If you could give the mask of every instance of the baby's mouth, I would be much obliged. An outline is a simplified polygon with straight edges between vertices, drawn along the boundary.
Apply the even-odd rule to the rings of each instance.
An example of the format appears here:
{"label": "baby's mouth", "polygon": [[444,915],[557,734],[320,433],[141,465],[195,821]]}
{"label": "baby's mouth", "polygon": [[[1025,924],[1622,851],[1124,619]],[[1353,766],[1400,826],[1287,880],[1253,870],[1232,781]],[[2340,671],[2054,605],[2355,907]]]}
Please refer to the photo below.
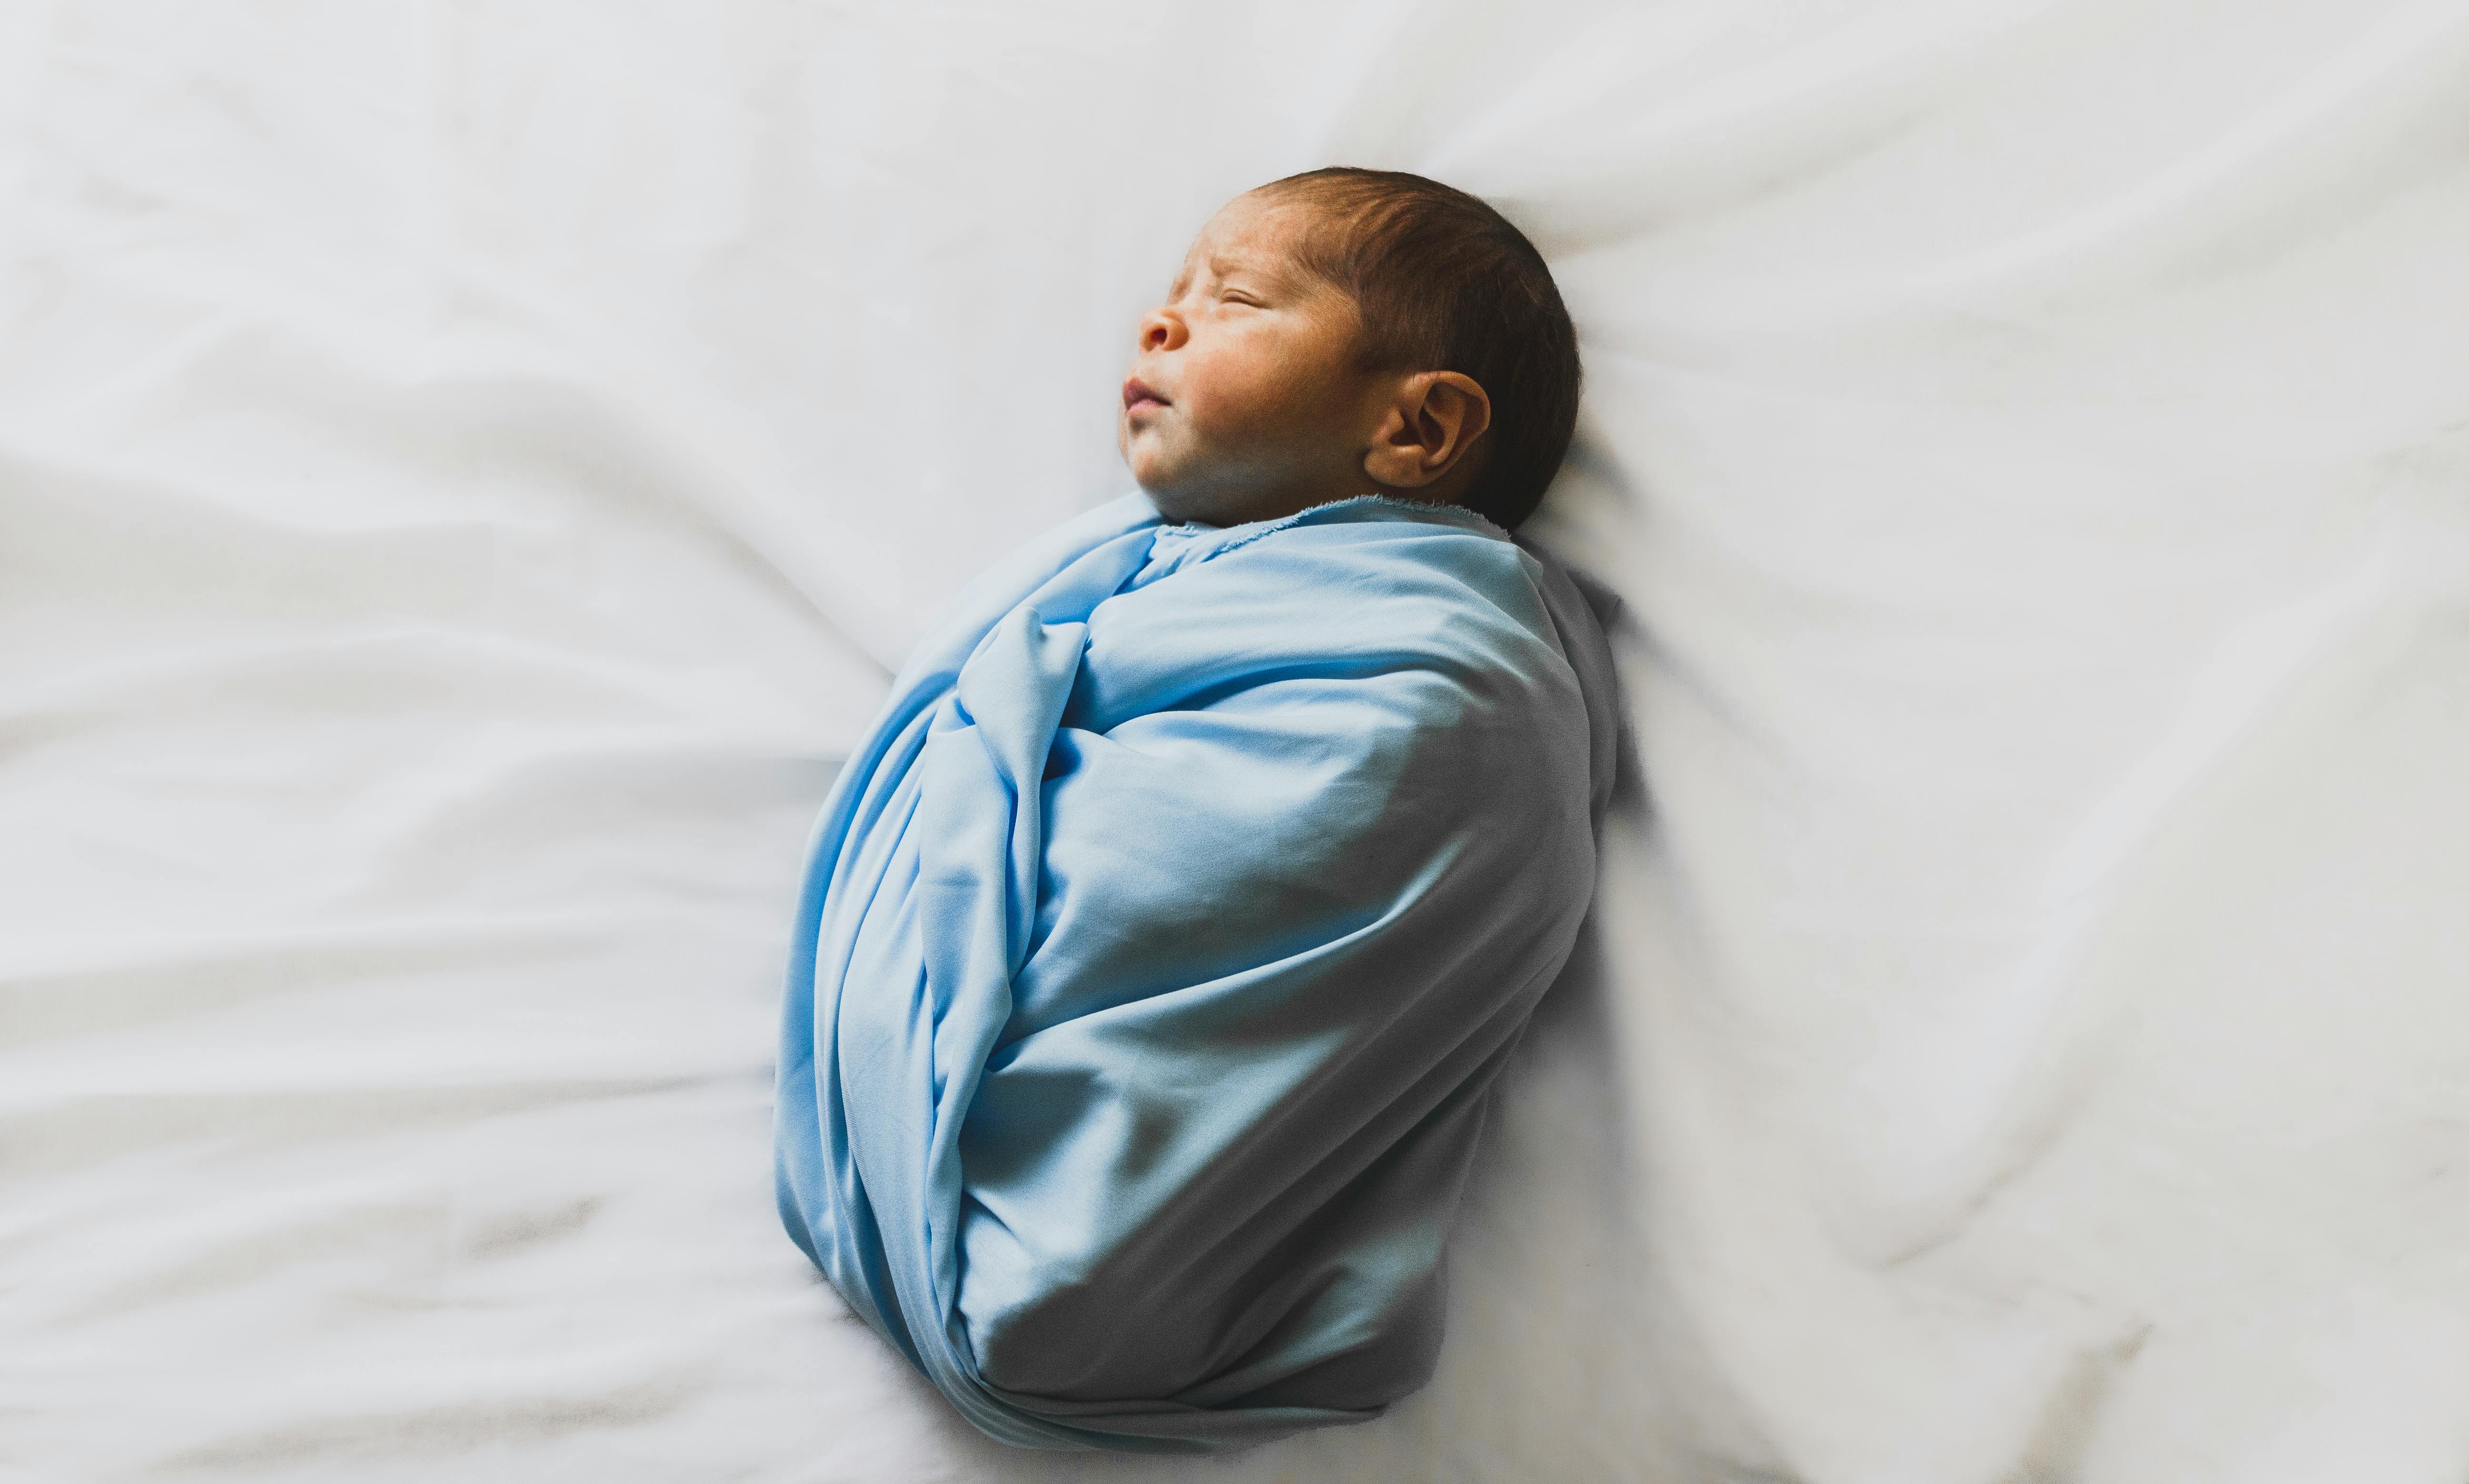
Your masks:
{"label": "baby's mouth", "polygon": [[1170,405],[1164,397],[1135,377],[1127,380],[1122,388],[1123,405],[1127,413],[1157,409]]}

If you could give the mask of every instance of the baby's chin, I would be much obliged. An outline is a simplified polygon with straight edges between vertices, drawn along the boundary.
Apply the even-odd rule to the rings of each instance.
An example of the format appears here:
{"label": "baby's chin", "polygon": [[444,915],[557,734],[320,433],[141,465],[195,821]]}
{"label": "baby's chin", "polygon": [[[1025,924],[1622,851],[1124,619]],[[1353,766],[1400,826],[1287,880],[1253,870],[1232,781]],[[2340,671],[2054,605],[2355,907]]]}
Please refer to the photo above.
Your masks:
{"label": "baby's chin", "polygon": [[1362,491],[1350,489],[1330,495],[1281,486],[1281,480],[1260,470],[1214,460],[1166,457],[1135,442],[1127,451],[1127,461],[1137,482],[1165,521],[1226,526],[1281,518],[1325,500]]}
{"label": "baby's chin", "polygon": [[1219,525],[1240,523],[1246,518],[1233,512],[1239,503],[1225,482],[1191,477],[1189,471],[1135,445],[1125,450],[1128,463],[1135,479],[1165,521],[1176,522],[1197,522]]}
{"label": "baby's chin", "polygon": [[1227,527],[1287,513],[1282,510],[1266,510],[1258,491],[1244,488],[1165,480],[1142,479],[1141,486],[1163,518],[1171,522],[1195,522]]}
{"label": "baby's chin", "polygon": [[1225,500],[1211,500],[1206,496],[1173,488],[1158,489],[1144,483],[1142,488],[1162,517],[1169,522],[1198,522],[1220,525],[1240,522],[1240,518],[1226,520]]}

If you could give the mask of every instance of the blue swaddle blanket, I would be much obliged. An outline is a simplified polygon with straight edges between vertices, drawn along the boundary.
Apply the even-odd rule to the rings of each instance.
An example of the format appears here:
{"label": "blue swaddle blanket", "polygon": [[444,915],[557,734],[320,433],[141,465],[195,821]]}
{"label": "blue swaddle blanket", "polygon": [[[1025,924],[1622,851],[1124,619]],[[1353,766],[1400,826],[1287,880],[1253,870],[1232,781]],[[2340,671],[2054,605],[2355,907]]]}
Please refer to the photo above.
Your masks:
{"label": "blue swaddle blanket", "polygon": [[1072,522],[980,579],[897,680],[888,708],[837,782],[817,832],[791,968],[776,1113],[779,1198],[788,1229],[849,1302],[983,1431],[1019,1445],[1188,1451],[1370,1417],[1429,1378],[1440,1342],[1442,1250],[1494,1074],[1571,948],[1594,883],[1594,829],[1611,788],[1617,728],[1611,661],[1598,618],[1567,573],[1467,511],[1366,497],[1235,528],[1169,526],[1137,495]]}

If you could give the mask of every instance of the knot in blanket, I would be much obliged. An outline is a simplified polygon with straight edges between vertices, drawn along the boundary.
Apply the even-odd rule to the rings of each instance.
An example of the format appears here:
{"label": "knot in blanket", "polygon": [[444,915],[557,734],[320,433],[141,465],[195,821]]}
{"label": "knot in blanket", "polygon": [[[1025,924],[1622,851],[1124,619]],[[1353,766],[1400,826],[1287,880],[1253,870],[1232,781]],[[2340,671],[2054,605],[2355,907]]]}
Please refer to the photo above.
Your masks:
{"label": "knot in blanket", "polygon": [[1573,945],[1595,878],[1594,830],[1612,782],[1616,724],[1609,653],[1598,620],[1568,573],[1467,512],[1366,497],[1227,530],[1165,526],[1137,495],[1075,520],[981,578],[896,682],[887,710],[837,781],[816,836],[790,977],[777,1108],[778,1192],[787,1227],[852,1306],[986,1433],[1025,1445],[1188,1451],[1369,1418],[1429,1378],[1441,1334],[1442,1252],[1494,1075]]}

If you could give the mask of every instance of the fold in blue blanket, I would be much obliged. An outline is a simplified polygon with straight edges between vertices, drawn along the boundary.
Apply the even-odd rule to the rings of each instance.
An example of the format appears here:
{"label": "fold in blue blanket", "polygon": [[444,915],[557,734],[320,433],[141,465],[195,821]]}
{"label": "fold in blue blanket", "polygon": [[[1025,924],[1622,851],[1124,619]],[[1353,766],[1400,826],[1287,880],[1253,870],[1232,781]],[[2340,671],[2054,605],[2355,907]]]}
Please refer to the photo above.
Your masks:
{"label": "fold in blue blanket", "polygon": [[1429,1378],[1441,1340],[1442,1253],[1494,1075],[1570,951],[1594,883],[1595,830],[1613,780],[1616,717],[1610,657],[1598,617],[1567,572],[1465,511],[1367,497],[1240,527],[1166,526],[1138,495],[1075,520],[980,580],[896,683],[888,709],[839,779],[817,832],[791,974],[778,1093],[777,1167],[785,1223],[849,1303],[987,1434],[1024,1446],[1192,1451],[1372,1417]]}

